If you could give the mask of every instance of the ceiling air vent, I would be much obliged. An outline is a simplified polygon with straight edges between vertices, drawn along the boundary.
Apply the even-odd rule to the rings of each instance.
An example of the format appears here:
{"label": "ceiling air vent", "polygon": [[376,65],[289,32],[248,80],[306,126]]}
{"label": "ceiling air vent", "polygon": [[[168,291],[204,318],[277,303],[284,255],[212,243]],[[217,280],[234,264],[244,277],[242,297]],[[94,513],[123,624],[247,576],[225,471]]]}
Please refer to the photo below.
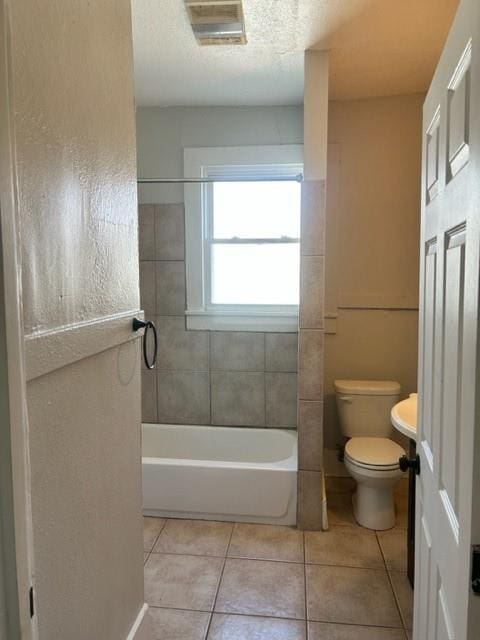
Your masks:
{"label": "ceiling air vent", "polygon": [[184,0],[187,9],[194,34],[199,44],[204,45],[212,45],[225,44],[229,45],[246,44],[246,39],[242,0]]}

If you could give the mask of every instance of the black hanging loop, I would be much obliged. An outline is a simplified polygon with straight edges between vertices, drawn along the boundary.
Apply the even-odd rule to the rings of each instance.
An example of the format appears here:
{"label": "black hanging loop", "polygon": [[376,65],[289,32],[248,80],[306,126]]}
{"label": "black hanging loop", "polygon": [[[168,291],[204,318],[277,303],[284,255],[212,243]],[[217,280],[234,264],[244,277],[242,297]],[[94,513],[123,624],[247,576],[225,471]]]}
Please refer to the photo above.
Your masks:
{"label": "black hanging loop", "polygon": [[[143,328],[145,329],[142,342],[143,342],[143,355],[145,364],[148,369],[153,369],[156,367],[158,347],[158,342],[157,331],[155,326],[153,322],[149,321],[144,321],[134,318],[132,324],[133,331],[137,331]],[[147,350],[148,337],[148,333],[150,329],[153,331],[154,343],[154,350],[153,357],[151,361],[149,361]]]}

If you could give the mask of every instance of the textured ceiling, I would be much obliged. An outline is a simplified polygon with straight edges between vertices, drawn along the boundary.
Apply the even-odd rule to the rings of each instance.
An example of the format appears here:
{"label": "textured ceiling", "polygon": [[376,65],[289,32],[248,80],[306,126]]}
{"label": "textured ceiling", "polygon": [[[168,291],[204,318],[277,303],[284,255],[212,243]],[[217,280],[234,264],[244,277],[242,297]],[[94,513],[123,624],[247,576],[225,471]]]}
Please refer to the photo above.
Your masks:
{"label": "textured ceiling", "polygon": [[244,46],[199,46],[194,38],[182,0],[132,0],[136,89],[137,103],[141,105],[235,105],[300,104],[303,100],[303,52],[309,48],[327,49],[331,50],[330,97],[345,99],[416,92],[427,88],[453,18],[459,0],[243,0],[248,44]]}

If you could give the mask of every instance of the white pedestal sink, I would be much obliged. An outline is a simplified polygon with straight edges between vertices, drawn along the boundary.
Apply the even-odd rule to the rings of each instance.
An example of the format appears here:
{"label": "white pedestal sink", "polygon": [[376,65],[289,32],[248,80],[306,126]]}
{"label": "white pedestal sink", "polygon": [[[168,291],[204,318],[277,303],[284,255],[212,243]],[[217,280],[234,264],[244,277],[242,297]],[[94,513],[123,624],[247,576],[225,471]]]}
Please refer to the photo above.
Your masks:
{"label": "white pedestal sink", "polygon": [[391,411],[391,421],[393,426],[404,435],[412,440],[416,441],[417,429],[417,393],[412,393],[408,398],[396,404]]}

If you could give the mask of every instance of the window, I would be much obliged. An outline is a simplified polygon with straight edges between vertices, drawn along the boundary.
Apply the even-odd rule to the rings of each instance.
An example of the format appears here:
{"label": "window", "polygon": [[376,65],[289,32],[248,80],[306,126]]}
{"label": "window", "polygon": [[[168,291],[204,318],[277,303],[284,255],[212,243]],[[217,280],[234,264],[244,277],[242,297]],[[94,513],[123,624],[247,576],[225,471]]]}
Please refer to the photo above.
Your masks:
{"label": "window", "polygon": [[[185,149],[185,175],[218,178],[216,182],[185,186],[186,221],[187,326],[192,329],[214,329],[296,331],[298,323],[300,216],[300,183],[293,179],[302,173],[302,150],[299,146],[285,145],[273,147]],[[280,178],[293,178],[282,182]]]}

